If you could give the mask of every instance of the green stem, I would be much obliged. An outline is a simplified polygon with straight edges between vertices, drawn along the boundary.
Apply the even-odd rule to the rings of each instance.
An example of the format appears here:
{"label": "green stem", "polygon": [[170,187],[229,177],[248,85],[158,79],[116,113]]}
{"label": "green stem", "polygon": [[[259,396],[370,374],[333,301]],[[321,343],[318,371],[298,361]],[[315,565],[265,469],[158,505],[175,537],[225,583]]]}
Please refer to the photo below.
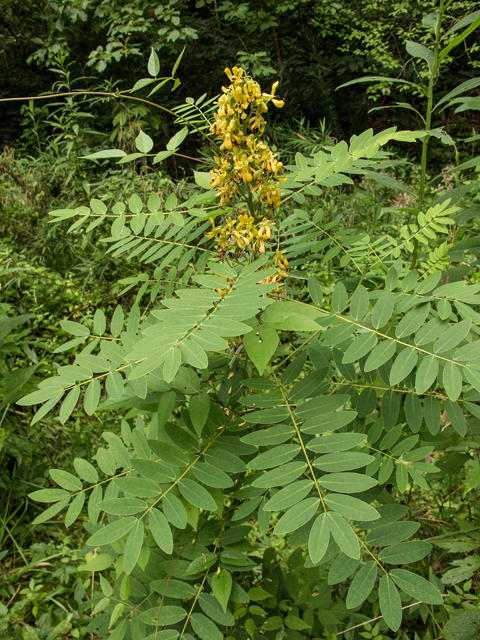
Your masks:
{"label": "green stem", "polygon": [[[444,0],[440,0],[439,15],[435,31],[434,58],[433,66],[431,70],[428,88],[428,98],[425,122],[425,130],[430,131],[432,127],[433,95],[435,81],[438,75],[439,67],[439,45],[441,29],[441,25],[444,9]],[[422,145],[421,168],[420,181],[418,197],[418,210],[421,212],[424,202],[427,166],[428,146],[430,136],[428,135],[423,138]],[[416,267],[418,248],[418,240],[414,239],[414,250],[412,256],[412,269]]]}

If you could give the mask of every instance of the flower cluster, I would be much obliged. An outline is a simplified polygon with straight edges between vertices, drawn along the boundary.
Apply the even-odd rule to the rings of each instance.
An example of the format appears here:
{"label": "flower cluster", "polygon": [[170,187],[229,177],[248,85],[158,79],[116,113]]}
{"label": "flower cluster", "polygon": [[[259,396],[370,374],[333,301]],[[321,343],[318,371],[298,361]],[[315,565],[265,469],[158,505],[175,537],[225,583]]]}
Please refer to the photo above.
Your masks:
{"label": "flower cluster", "polygon": [[[217,167],[210,172],[212,176],[210,183],[220,194],[220,205],[232,204],[237,218],[229,217],[220,225],[216,226],[215,221],[211,218],[212,229],[204,235],[216,242],[218,251],[222,257],[229,252],[239,258],[246,249],[263,255],[272,236],[272,223],[271,218],[279,206],[282,192],[278,184],[287,180],[278,175],[282,166],[268,145],[261,139],[266,123],[263,116],[268,110],[269,102],[280,108],[284,101],[274,96],[279,82],[274,83],[270,94],[262,93],[260,86],[239,67],[224,70],[232,83],[227,87],[223,87],[223,94],[219,99],[215,121],[209,130],[221,140],[220,157],[215,157]],[[288,262],[281,252],[277,250],[269,267],[277,267],[277,273],[267,278],[262,282],[281,284],[287,275]]]}
{"label": "flower cluster", "polygon": [[268,103],[272,102],[277,107],[283,106],[283,101],[274,96],[279,82],[274,83],[271,94],[262,93],[260,86],[239,67],[224,70],[232,83],[228,87],[222,87],[223,94],[219,99],[217,112],[210,131],[223,141],[220,146],[222,157],[214,157],[218,167],[211,171],[211,185],[220,192],[220,206],[234,201],[239,192],[239,186],[246,183],[251,193],[256,195],[260,204],[267,205],[271,212],[279,207],[281,192],[277,183],[285,180],[277,176],[282,165],[266,143],[259,138],[263,133],[266,123],[262,115],[268,111]]}
{"label": "flower cluster", "polygon": [[219,252],[224,254],[229,250],[233,249],[237,252],[241,252],[246,247],[250,247],[261,254],[265,253],[265,242],[271,238],[271,221],[264,217],[257,225],[253,216],[249,215],[245,209],[240,209],[237,222],[229,217],[222,226],[216,226],[213,218],[211,219],[212,229],[204,235],[216,241]]}

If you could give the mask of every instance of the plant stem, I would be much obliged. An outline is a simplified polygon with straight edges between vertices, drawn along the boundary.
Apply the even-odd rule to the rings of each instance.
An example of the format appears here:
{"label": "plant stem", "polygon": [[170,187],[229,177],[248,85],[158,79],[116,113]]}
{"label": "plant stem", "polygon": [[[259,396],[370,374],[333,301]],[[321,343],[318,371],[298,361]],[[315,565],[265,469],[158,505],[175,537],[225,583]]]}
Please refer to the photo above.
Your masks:
{"label": "plant stem", "polygon": [[[433,103],[433,94],[435,81],[438,75],[439,67],[438,55],[439,53],[439,44],[441,29],[441,25],[444,9],[444,0],[440,0],[439,15],[435,31],[434,58],[433,66],[431,70],[428,88],[428,98],[425,122],[425,131],[431,131]],[[428,135],[423,138],[422,145],[421,167],[419,191],[418,196],[418,210],[421,211],[424,203],[427,163],[428,147],[430,136]],[[412,269],[416,267],[417,258],[418,240],[414,239],[414,250],[412,256]]]}

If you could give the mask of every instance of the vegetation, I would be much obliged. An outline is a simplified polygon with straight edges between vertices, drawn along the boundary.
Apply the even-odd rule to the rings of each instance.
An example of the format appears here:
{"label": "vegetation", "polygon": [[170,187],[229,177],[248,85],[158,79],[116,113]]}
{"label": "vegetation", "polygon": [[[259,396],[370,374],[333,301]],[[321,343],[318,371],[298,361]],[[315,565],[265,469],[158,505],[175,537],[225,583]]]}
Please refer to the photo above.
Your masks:
{"label": "vegetation", "polygon": [[[122,640],[295,640],[376,638],[470,640],[480,637],[479,563],[480,413],[480,284],[478,276],[479,157],[475,157],[479,13],[474,3],[437,0],[355,3],[213,3],[144,5],[87,0],[3,7],[2,29],[10,33],[4,56],[19,68],[15,92],[7,82],[0,105],[12,117],[0,163],[2,219],[0,325],[0,541],[0,631],[7,640],[82,638]],[[218,55],[232,60],[220,82],[212,42]],[[307,16],[301,39],[291,26],[298,15]],[[27,41],[30,67],[24,65],[16,41]],[[31,34],[41,15],[43,32]]]}

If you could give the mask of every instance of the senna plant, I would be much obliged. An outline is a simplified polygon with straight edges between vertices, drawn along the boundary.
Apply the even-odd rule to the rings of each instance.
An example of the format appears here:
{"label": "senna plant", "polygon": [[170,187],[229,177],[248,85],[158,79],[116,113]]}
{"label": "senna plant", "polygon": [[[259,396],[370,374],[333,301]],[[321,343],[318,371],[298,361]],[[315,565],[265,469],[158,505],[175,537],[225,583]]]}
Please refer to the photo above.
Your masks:
{"label": "senna plant", "polygon": [[[446,281],[442,271],[448,250],[449,229],[458,210],[447,197],[422,211],[394,236],[373,238],[336,220],[325,221],[317,203],[323,188],[352,182],[352,175],[369,175],[397,189],[399,184],[381,174],[388,144],[424,139],[425,131],[368,131],[309,157],[297,154],[295,166],[282,167],[263,136],[268,105],[283,106],[274,86],[268,95],[241,69],[226,70],[231,85],[223,88],[213,123],[203,116],[218,148],[213,171],[195,175],[199,190],[182,203],[173,194],[164,201],[155,193],[109,206],[95,198],[89,206],[51,212],[54,220],[75,219],[69,231],[77,233],[109,222],[108,251],[152,270],[127,285],[140,286],[136,302],[128,310],[119,304],[110,319],[98,308],[91,322],[63,321],[62,328],[72,337],[56,351],[72,351],[72,360],[19,403],[38,406],[35,422],[59,405],[59,419],[64,424],[80,402],[88,415],[114,410],[119,417],[118,433],[106,431],[93,461],[74,458],[75,475],[55,468],[49,474],[58,487],[34,491],[29,497],[50,506],[35,519],[38,524],[62,514],[66,527],[71,527],[87,505],[85,562],[78,570],[93,579],[92,619],[86,630],[99,638],[142,640],[300,639],[329,637],[366,622],[372,610],[391,631],[401,633],[402,620],[431,615],[442,603],[443,585],[431,568],[423,578],[416,569],[432,547],[418,536],[419,524],[401,501],[406,491],[429,488],[429,480],[438,470],[434,460],[460,439],[474,443],[468,416],[480,417],[480,358],[479,323],[480,285]],[[331,293],[318,280],[319,264],[338,259],[342,275]],[[418,243],[432,249],[414,270],[411,255]],[[136,146],[147,156],[154,143],[142,132]],[[178,148],[188,131],[180,130],[163,154]],[[300,277],[308,286],[299,291],[291,285]],[[139,304],[148,292],[151,302],[142,310]],[[150,64],[157,74],[155,53]]]}

